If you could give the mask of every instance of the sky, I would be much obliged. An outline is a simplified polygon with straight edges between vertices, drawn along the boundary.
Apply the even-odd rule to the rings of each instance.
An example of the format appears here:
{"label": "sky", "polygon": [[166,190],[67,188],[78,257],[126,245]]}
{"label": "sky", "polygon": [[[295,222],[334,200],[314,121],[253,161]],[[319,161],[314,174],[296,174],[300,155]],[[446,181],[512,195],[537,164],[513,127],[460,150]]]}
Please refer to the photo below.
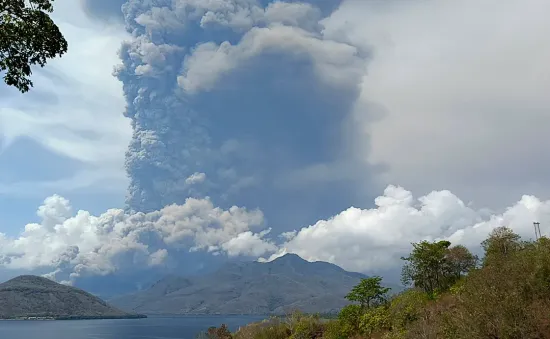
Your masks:
{"label": "sky", "polygon": [[26,95],[0,85],[0,278],[33,271],[66,283],[83,283],[104,277],[134,278],[161,272],[193,272],[226,260],[270,260],[290,251],[308,260],[326,260],[349,270],[395,277],[413,241],[445,239],[466,245],[475,252],[492,228],[507,225],[526,238],[533,237],[532,221],[540,221],[543,233],[548,234],[550,219],[550,165],[544,145],[550,142],[546,129],[550,122],[550,51],[548,13],[550,4],[545,0],[463,1],[402,1],[328,0],[321,1],[205,0],[56,0],[53,18],[69,42],[69,53],[33,71],[34,88]]}

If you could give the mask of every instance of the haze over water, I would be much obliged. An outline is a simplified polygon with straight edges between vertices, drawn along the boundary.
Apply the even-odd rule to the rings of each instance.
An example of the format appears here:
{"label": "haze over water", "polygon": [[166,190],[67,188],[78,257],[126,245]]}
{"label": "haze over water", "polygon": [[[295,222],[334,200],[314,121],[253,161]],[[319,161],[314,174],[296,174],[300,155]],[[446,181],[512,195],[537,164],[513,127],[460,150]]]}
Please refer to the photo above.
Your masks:
{"label": "haze over water", "polygon": [[263,316],[185,316],[181,317],[150,317],[146,319],[111,320],[46,321],[0,321],[0,339],[33,339],[37,338],[46,339],[175,339],[194,339],[197,334],[211,326],[220,326],[223,322],[233,331],[249,323],[262,320]]}

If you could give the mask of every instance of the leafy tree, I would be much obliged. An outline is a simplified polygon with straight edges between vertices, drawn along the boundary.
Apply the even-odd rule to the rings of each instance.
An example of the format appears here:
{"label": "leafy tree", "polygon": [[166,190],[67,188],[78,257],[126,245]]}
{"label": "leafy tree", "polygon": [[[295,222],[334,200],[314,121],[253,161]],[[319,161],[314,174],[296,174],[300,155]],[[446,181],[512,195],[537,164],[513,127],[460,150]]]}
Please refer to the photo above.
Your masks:
{"label": "leafy tree", "polygon": [[214,327],[210,327],[207,331],[206,333],[203,333],[199,335],[197,339],[232,339],[233,337],[231,333],[225,324],[223,324],[218,328]]}
{"label": "leafy tree", "polygon": [[26,92],[34,85],[29,78],[32,73],[31,66],[37,64],[44,67],[48,59],[63,55],[67,50],[67,42],[49,15],[53,11],[52,0],[0,0],[0,72],[5,72],[4,80],[7,85],[14,86],[22,93]]}
{"label": "leafy tree", "polygon": [[386,296],[390,289],[385,287],[381,286],[381,282],[382,278],[378,276],[370,277],[371,278],[362,279],[358,285],[354,286],[346,298],[351,301],[359,302],[362,308],[369,308],[374,305],[382,303],[386,300]]}
{"label": "leafy tree", "polygon": [[473,255],[466,247],[461,245],[450,247],[447,253],[447,257],[450,273],[454,275],[454,278],[458,279],[468,272],[476,267],[479,260],[477,256]]}
{"label": "leafy tree", "polygon": [[426,241],[418,243],[413,243],[413,250],[409,256],[401,258],[406,262],[402,269],[402,282],[406,285],[412,284],[416,287],[420,288],[431,296],[437,291],[446,290],[452,283],[449,278],[449,268],[447,255],[448,249],[451,244],[449,241],[430,242]]}
{"label": "leafy tree", "polygon": [[508,256],[511,254],[516,252],[524,246],[519,235],[515,233],[509,228],[504,226],[493,229],[488,238],[481,243],[482,246],[485,252],[484,264],[486,265],[492,261],[500,259]]}

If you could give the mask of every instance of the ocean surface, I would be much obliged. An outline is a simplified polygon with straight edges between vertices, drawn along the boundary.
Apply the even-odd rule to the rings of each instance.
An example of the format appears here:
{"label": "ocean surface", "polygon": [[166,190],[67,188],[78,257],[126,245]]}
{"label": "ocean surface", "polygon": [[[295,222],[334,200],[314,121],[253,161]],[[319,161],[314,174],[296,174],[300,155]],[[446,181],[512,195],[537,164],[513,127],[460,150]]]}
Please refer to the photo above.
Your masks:
{"label": "ocean surface", "polygon": [[195,339],[196,335],[212,326],[220,326],[223,322],[233,331],[244,325],[265,319],[261,316],[179,316],[175,317],[151,317],[143,319],[101,320],[35,321],[22,321],[12,320],[0,321],[0,339],[6,339],[177,339]]}

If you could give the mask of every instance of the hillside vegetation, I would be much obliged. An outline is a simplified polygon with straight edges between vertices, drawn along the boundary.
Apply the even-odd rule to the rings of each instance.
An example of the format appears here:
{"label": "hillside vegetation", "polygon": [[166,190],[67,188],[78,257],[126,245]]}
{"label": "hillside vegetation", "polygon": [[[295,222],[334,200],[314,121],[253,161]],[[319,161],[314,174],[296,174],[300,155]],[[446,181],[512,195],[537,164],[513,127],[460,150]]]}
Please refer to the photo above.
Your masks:
{"label": "hillside vegetation", "polygon": [[59,319],[138,318],[143,316],[137,314],[124,312],[111,306],[96,296],[74,287],[63,285],[42,277],[29,275],[22,275],[0,284],[0,319],[17,319],[38,318]]}
{"label": "hillside vegetation", "polygon": [[482,244],[485,253],[481,261],[462,245],[454,246],[448,241],[414,243],[412,253],[403,259],[402,279],[410,288],[390,298],[386,297],[388,290],[380,285],[380,277],[364,278],[346,297],[354,303],[343,308],[336,319],[328,320],[316,316],[295,313],[283,318],[274,318],[239,329],[236,333],[230,333],[225,326],[210,329],[199,337],[210,339],[295,339],[318,338],[341,339],[353,338],[402,339],[463,339],[481,338],[504,339],[541,339],[550,338],[550,240],[544,237],[536,241],[523,241],[510,228],[502,227],[494,230]]}

